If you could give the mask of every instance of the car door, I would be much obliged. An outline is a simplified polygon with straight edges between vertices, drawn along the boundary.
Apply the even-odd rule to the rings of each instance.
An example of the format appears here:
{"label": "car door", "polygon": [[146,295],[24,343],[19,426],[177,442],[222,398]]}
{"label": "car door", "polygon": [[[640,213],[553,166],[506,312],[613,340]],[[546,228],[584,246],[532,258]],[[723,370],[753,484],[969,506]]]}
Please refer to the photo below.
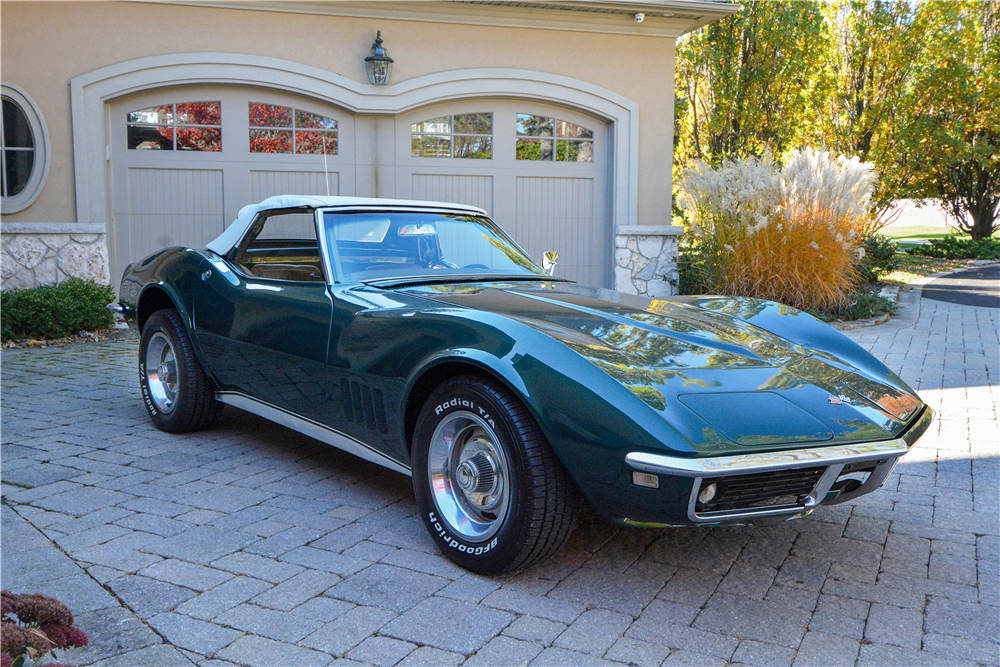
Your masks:
{"label": "car door", "polygon": [[333,387],[327,369],[332,311],[332,300],[319,253],[313,210],[278,210],[262,212],[250,226],[243,240],[225,257],[205,260],[202,275],[203,287],[193,305],[196,337],[221,390],[238,392],[272,405],[329,424]]}

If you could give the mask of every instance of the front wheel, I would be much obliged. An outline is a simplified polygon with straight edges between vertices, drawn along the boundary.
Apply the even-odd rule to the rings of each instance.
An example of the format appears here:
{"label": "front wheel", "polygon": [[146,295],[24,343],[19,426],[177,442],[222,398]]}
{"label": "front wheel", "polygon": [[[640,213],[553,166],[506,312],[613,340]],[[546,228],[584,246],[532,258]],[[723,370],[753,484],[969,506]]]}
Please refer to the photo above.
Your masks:
{"label": "front wheel", "polygon": [[431,394],[419,415],[414,434],[413,453],[413,480],[415,496],[427,529],[444,554],[459,565],[479,574],[491,575],[524,568],[550,557],[566,542],[574,526],[580,501],[576,488],[525,406],[499,383],[472,375],[448,380]]}
{"label": "front wheel", "polygon": [[177,433],[198,430],[211,426],[217,419],[223,406],[214,399],[214,388],[197,360],[187,331],[177,311],[171,308],[154,312],[144,326],[139,349],[139,378],[143,401],[148,414],[156,427],[164,431]]}

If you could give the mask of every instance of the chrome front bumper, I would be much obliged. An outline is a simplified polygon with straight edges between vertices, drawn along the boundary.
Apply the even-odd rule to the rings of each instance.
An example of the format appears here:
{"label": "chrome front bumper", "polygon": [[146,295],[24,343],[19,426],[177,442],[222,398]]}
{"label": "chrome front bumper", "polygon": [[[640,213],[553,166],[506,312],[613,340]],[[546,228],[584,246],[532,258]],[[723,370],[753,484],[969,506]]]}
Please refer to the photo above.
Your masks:
{"label": "chrome front bumper", "polygon": [[[750,454],[693,459],[646,453],[628,453],[626,463],[634,470],[665,476],[694,478],[688,505],[688,518],[694,523],[715,523],[734,520],[790,517],[808,512],[825,501],[834,484],[848,465],[875,461],[875,466],[860,487],[839,494],[825,504],[840,503],[874,491],[882,485],[899,458],[908,451],[929,427],[934,417],[934,411],[926,405],[922,413],[902,436],[894,440]],[[810,494],[801,503],[777,507],[719,512],[696,512],[697,499],[704,479],[773,472],[802,468],[826,468]]]}

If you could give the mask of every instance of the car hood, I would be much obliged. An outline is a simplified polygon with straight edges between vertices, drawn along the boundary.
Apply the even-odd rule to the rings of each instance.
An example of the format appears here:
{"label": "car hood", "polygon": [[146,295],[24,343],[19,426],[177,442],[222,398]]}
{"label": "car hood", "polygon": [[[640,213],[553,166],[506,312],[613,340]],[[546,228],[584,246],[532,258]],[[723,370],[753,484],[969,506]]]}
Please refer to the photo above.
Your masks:
{"label": "car hood", "polygon": [[819,355],[787,339],[719,310],[699,307],[693,297],[654,300],[560,282],[513,283],[430,285],[409,288],[405,291],[440,303],[497,314],[521,323],[560,342],[597,367],[649,408],[659,413],[697,449],[706,452],[731,450],[733,445],[763,449],[799,443],[855,442],[895,437],[917,413],[920,399],[827,355]]}

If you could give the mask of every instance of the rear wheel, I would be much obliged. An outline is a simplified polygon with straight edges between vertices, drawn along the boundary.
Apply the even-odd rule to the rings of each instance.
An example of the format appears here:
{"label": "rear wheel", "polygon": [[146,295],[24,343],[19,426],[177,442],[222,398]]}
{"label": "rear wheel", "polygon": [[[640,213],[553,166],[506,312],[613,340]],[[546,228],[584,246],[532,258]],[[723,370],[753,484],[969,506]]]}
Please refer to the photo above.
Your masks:
{"label": "rear wheel", "polygon": [[223,405],[215,400],[213,386],[201,367],[194,353],[190,338],[179,314],[173,308],[154,312],[144,326],[139,349],[139,377],[144,405],[155,426],[162,430],[176,433],[203,429],[215,423]]}
{"label": "rear wheel", "polygon": [[526,407],[505,388],[494,381],[468,375],[448,381],[435,390],[424,405],[415,428],[413,450],[413,479],[415,495],[427,528],[443,553],[461,566],[480,574],[493,574],[522,569],[551,556],[566,542],[574,526],[580,502],[577,490]]}

